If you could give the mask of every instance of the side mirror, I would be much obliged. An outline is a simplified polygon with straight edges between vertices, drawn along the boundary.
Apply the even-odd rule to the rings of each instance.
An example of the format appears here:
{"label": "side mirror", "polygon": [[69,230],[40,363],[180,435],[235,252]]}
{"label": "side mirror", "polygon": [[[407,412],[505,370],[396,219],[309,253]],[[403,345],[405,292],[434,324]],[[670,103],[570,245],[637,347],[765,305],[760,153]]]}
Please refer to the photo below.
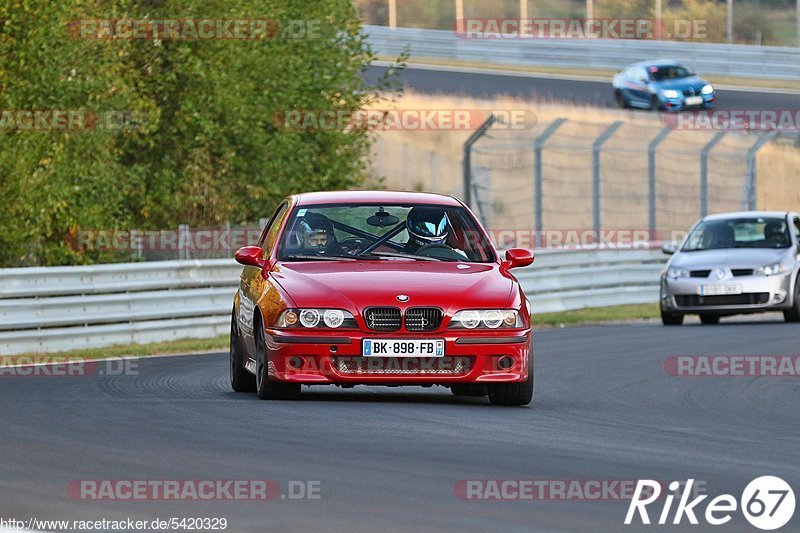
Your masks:
{"label": "side mirror", "polygon": [[261,247],[257,246],[245,246],[236,251],[234,258],[239,263],[246,266],[252,266],[260,268],[263,268],[265,261],[263,258],[263,251]]}
{"label": "side mirror", "polygon": [[506,259],[503,263],[503,266],[508,269],[528,266],[532,264],[535,258],[533,253],[529,250],[525,249],[516,248],[507,250],[505,255]]}
{"label": "side mirror", "polygon": [[677,252],[679,244],[674,241],[671,242],[665,243],[664,243],[662,247],[662,252],[666,255],[672,255]]}

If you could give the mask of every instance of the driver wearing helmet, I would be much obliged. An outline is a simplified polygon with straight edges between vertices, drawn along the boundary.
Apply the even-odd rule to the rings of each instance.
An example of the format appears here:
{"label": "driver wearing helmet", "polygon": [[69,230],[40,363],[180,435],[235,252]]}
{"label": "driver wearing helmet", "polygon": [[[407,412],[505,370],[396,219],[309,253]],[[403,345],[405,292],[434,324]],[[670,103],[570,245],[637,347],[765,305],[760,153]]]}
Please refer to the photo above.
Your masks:
{"label": "driver wearing helmet", "polygon": [[764,234],[767,244],[775,246],[784,246],[787,244],[786,237],[786,233],[783,228],[783,223],[775,221],[769,221],[764,228]]}
{"label": "driver wearing helmet", "polygon": [[307,251],[318,253],[329,253],[333,254],[338,253],[339,248],[334,235],[333,225],[329,219],[323,215],[316,213],[308,213],[300,220],[297,231],[301,247]]}
{"label": "driver wearing helmet", "polygon": [[467,257],[463,251],[456,250],[446,244],[450,224],[447,214],[443,209],[434,207],[414,207],[407,213],[406,228],[409,235],[409,239],[405,246],[405,252],[414,254],[426,247],[438,246],[448,248],[460,256]]}

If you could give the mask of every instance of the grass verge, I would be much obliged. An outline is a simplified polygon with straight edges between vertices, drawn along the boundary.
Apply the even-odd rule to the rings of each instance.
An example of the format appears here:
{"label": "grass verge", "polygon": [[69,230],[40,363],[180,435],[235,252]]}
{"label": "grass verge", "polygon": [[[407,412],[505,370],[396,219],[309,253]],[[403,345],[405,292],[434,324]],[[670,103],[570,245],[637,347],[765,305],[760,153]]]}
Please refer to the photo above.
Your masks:
{"label": "grass verge", "polygon": [[0,363],[14,364],[14,360],[25,360],[29,358],[39,358],[43,356],[52,355],[59,358],[70,357],[81,360],[123,357],[140,357],[189,353],[198,352],[228,351],[228,335],[224,334],[213,338],[199,339],[186,339],[156,343],[115,345],[101,348],[97,348],[59,352],[55,352],[51,354],[35,353],[22,354],[10,356],[0,356]]}
{"label": "grass verge", "polygon": [[577,310],[537,314],[533,314],[532,321],[534,326],[559,326],[621,321],[632,321],[642,319],[658,318],[660,314],[658,303],[651,304],[624,305],[595,308],[586,308]]}

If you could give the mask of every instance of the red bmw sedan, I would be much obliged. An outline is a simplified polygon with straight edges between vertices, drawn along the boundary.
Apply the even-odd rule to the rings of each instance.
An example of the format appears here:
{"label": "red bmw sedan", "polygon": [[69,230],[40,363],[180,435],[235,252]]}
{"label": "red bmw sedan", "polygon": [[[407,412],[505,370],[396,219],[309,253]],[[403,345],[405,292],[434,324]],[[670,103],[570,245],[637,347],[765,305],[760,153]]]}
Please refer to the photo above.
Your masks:
{"label": "red bmw sedan", "polygon": [[330,384],[348,388],[360,384],[396,386],[405,385],[449,387],[456,396],[487,396],[494,405],[529,405],[534,387],[529,304],[510,268],[529,266],[535,260],[530,250],[509,249],[502,261],[487,235],[468,207],[453,197],[424,193],[378,191],[312,192],[289,197],[277,208],[256,245],[242,248],[234,256],[244,267],[233,305],[230,341],[230,380],[234,392],[255,391],[261,399],[293,399],[299,396],[302,385]]}

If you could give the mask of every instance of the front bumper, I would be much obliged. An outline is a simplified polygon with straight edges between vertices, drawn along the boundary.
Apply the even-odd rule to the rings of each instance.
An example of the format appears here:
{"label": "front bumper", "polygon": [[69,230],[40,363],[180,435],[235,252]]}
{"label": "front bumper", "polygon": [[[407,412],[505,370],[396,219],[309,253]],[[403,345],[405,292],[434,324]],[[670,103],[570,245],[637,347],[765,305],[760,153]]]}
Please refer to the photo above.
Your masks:
{"label": "front bumper", "polygon": [[[264,330],[269,356],[268,368],[271,380],[313,384],[441,384],[507,382],[521,382],[528,378],[529,359],[531,350],[531,334],[529,329],[491,332],[469,332],[391,333],[348,331],[329,333],[276,330]],[[362,357],[362,342],[365,338],[428,339],[445,339],[444,357]]]}
{"label": "front bumper", "polygon": [[[792,307],[791,272],[782,275],[764,276],[743,276],[719,281],[708,278],[683,278],[673,279],[662,277],[661,288],[661,306],[666,311],[690,313],[711,312],[722,314],[734,314],[752,312],[779,311],[788,309]],[[742,294],[712,296],[702,296],[701,286],[740,285]]]}
{"label": "front bumper", "polygon": [[666,98],[663,94],[659,94],[659,98],[662,104],[662,106],[666,111],[676,112],[689,109],[713,109],[716,104],[716,92],[706,95],[696,95],[702,97],[702,102],[692,105],[688,105],[686,102],[686,97],[682,94],[675,98]]}

